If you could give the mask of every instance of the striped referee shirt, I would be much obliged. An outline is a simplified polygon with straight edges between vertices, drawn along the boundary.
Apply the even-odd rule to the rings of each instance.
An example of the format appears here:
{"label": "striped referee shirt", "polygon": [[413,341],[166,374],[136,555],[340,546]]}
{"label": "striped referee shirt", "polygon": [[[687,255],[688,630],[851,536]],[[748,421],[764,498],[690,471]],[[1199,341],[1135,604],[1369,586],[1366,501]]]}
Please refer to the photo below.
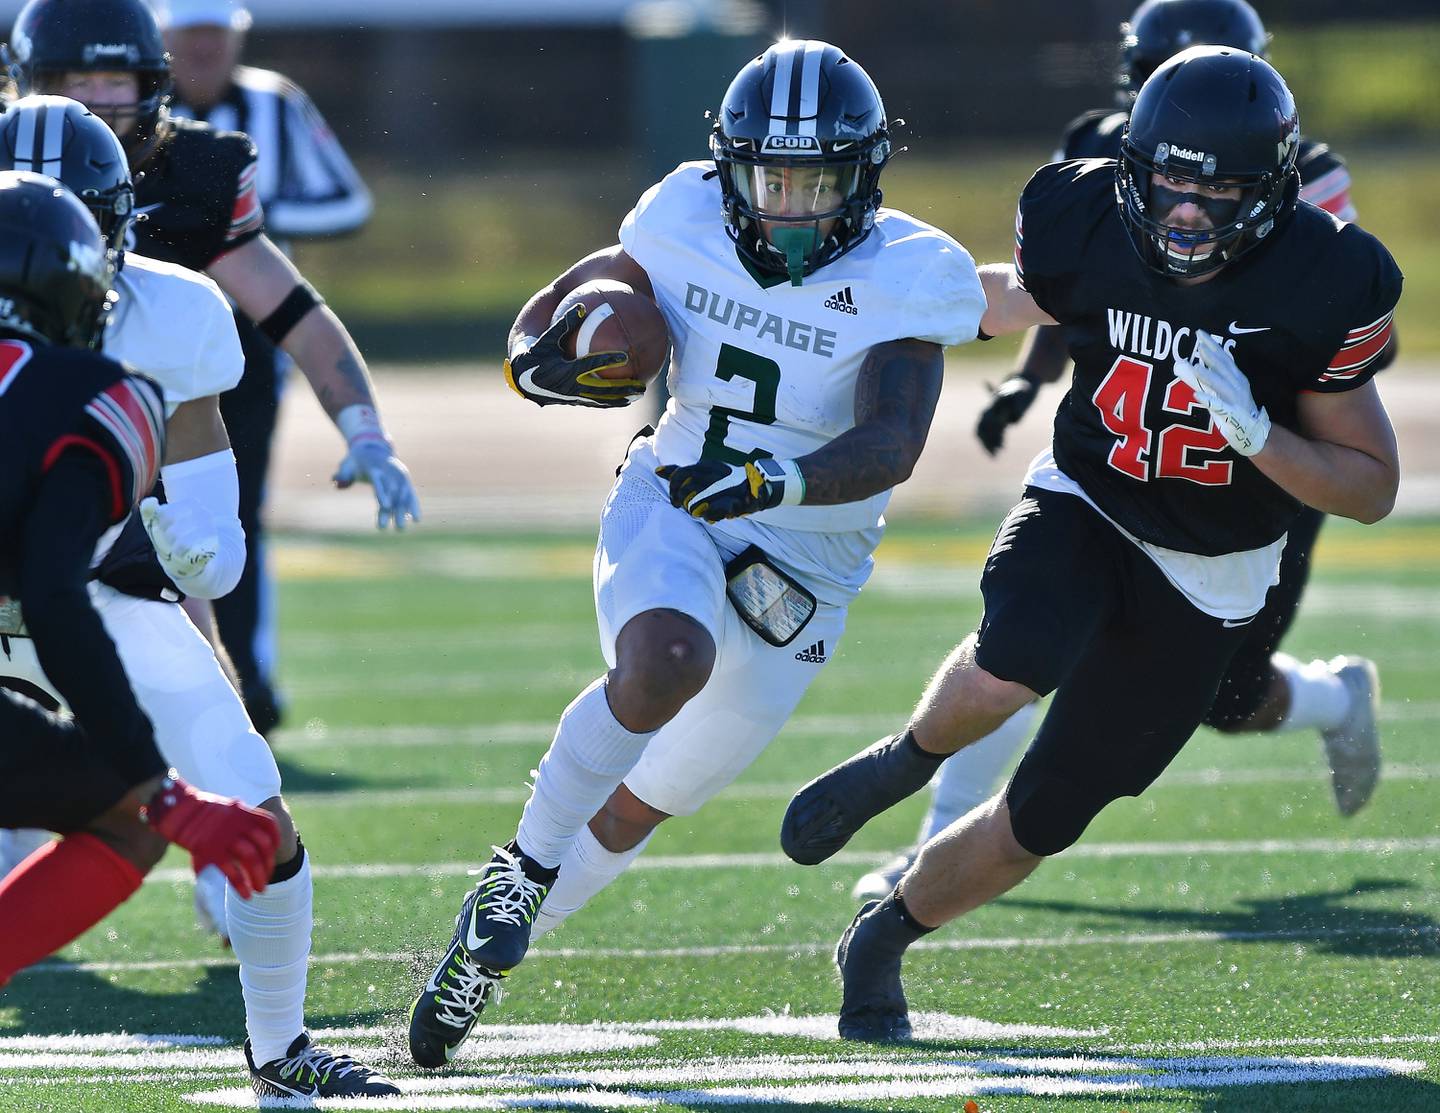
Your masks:
{"label": "striped referee shirt", "polygon": [[204,115],[178,100],[170,106],[174,115],[203,120],[218,129],[244,132],[252,138],[258,151],[257,187],[268,233],[276,240],[339,235],[355,230],[367,221],[373,209],[371,195],[328,125],[300,86],[277,72],[239,65],[223,98]]}

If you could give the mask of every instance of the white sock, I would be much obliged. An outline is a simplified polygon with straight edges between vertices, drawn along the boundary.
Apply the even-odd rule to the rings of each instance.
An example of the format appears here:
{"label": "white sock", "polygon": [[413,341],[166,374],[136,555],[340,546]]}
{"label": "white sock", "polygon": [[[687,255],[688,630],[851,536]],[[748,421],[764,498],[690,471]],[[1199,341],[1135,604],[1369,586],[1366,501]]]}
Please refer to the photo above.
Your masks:
{"label": "white sock", "polygon": [[1038,711],[1038,704],[1032,703],[1020,709],[993,731],[947,759],[932,783],[932,803],[921,825],[919,843],[924,843],[994,794],[996,782],[1010,770],[1016,753],[1029,739]]}
{"label": "white sock", "polygon": [[580,833],[562,859],[558,877],[537,914],[532,932],[532,940],[556,928],[626,870],[645,848],[654,832],[628,851],[613,852],[602,846],[587,825]]}
{"label": "white sock", "polygon": [[284,881],[270,884],[265,891],[243,901],[232,887],[227,887],[226,912],[230,941],[240,965],[239,974],[246,1011],[246,1026],[257,1066],[283,1056],[304,1027],[304,1006],[312,923],[312,881],[308,851],[298,873]]}
{"label": "white sock", "polygon": [[1289,709],[1276,731],[1291,731],[1312,728],[1324,730],[1338,726],[1349,713],[1351,701],[1350,691],[1325,661],[1317,660],[1303,663],[1285,653],[1275,653],[1270,662],[1284,677],[1288,687],[1290,700]]}
{"label": "white sock", "polygon": [[0,829],[0,877],[6,876],[32,853],[49,843],[55,837],[50,831],[38,829]]}
{"label": "white sock", "polygon": [[611,712],[605,692],[605,677],[599,678],[576,698],[563,712],[552,744],[540,763],[531,797],[525,805],[516,838],[522,850],[544,867],[559,865],[577,836],[636,763],[655,732],[633,733],[622,726]]}

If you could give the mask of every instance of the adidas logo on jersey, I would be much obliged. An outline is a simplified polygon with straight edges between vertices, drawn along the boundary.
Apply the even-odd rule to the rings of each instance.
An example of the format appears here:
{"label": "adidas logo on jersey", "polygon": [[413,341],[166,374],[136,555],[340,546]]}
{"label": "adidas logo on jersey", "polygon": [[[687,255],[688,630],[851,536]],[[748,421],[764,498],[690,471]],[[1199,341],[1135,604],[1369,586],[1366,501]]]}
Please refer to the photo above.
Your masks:
{"label": "adidas logo on jersey", "polygon": [[847,286],[830,297],[823,303],[826,308],[853,315],[858,315],[858,309],[854,303],[851,288]]}
{"label": "adidas logo on jersey", "polygon": [[795,653],[795,659],[802,662],[819,664],[824,663],[827,659],[824,640],[822,638],[806,650]]}

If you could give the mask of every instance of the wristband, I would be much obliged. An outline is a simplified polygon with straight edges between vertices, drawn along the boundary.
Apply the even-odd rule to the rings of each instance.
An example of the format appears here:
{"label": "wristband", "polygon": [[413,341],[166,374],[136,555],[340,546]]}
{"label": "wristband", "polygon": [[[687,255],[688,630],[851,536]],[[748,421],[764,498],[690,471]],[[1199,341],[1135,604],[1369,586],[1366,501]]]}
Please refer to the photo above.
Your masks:
{"label": "wristband", "polygon": [[796,461],[792,459],[761,458],[755,462],[761,471],[771,480],[778,479],[782,481],[782,496],[779,505],[798,505],[802,503],[805,492],[805,479]]}
{"label": "wristband", "polygon": [[335,419],[335,423],[346,440],[348,445],[354,446],[357,442],[371,442],[382,443],[389,447],[390,443],[376,410],[370,405],[356,403],[343,408]]}

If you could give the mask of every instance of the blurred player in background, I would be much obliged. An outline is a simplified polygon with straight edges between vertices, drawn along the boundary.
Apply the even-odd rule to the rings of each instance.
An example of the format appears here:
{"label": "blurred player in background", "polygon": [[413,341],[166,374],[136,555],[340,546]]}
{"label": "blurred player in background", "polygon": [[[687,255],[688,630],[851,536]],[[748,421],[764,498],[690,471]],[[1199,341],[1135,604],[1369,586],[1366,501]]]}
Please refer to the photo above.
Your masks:
{"label": "blurred player in background", "polygon": [[245,899],[266,889],[280,835],[271,815],[195,790],[168,771],[86,588],[94,555],[111,544],[136,503],[153,485],[166,448],[163,393],[154,383],[95,353],[114,297],[115,258],[86,207],[50,177],[9,171],[0,173],[0,494],[0,646],[8,653],[13,639],[26,639],[75,713],[73,721],[60,719],[28,699],[0,692],[0,826],[44,826],[64,836],[32,855],[0,885],[0,984],[79,935],[135,892],[170,840],[190,849],[196,870],[217,864]]}
{"label": "blurred player in background", "polygon": [[[1314,545],[1326,514],[1306,506],[1289,530],[1279,579],[1230,666],[1205,723],[1226,733],[1320,730],[1339,813],[1352,816],[1371,798],[1380,773],[1378,714],[1380,685],[1373,661],[1349,655],[1304,663],[1277,650],[1294,617],[1308,578]],[[1151,72],[1171,56],[1193,45],[1230,45],[1264,57],[1270,37],[1246,0],[1147,0],[1122,27],[1122,60],[1117,91],[1123,108],[1086,111],[1068,126],[1054,161],[1082,158],[1119,158],[1121,137],[1135,94]],[[852,895],[865,900],[886,895],[913,861],[920,845],[991,795],[998,779],[1012,769],[1017,751],[1029,737],[1037,712],[1026,707],[998,730],[945,763],[935,781],[931,807],[923,819],[916,845],[856,882]],[[1021,349],[1021,368],[1002,383],[980,417],[976,435],[992,456],[1000,451],[1006,429],[1022,418],[1044,384],[1058,381],[1070,362],[1061,328],[1048,325],[1030,330]],[[1297,158],[1302,199],[1350,222],[1356,218],[1346,164],[1324,144],[1302,137]],[[1376,368],[1388,365],[1394,353],[1393,341]]]}
{"label": "blurred player in background", "polygon": [[602,514],[594,581],[601,647],[610,668],[565,709],[513,841],[498,849],[460,910],[450,948],[411,1008],[410,1047],[417,1064],[431,1068],[445,1064],[536,934],[559,924],[626,869],[666,817],[692,814],[747,767],[774,738],[841,639],[849,604],[871,571],[891,488],[908,477],[925,443],[941,385],[944,346],[974,339],[984,303],[972,259],[951,237],[899,211],[880,208],[879,176],[891,152],[884,107],[871,78],[836,47],[817,41],[783,41],[743,67],[726,92],[711,138],[712,161],[685,163],[645,193],[620,227],[619,243],[581,260],[528,302],[513,327],[506,376],[519,394],[538,404],[625,405],[639,393],[639,381],[600,375],[623,368],[624,353],[566,360],[560,343],[582,325],[582,306],[551,322],[564,295],[591,279],[617,279],[659,302],[673,340],[669,405],[657,428],[635,438]]}
{"label": "blurred player in background", "polygon": [[[8,167],[50,166],[93,208],[121,265],[115,281],[120,298],[102,338],[106,353],[148,373],[165,389],[169,445],[160,474],[165,502],[147,498],[111,553],[99,565],[92,595],[166,760],[195,784],[263,809],[279,822],[280,848],[267,892],[249,900],[214,869],[197,877],[196,900],[205,921],[234,947],[246,1009],[246,1055],[253,1085],[260,1095],[304,1098],[387,1095],[399,1092],[370,1068],[313,1044],[304,1029],[304,1007],[313,918],[310,859],[283,801],[279,769],[208,644],[177,604],[181,592],[210,599],[232,586],[244,562],[245,537],[237,519],[238,480],[216,397],[241,377],[243,359],[230,310],[216,285],[201,274],[122,250],[131,223],[133,187],[124,150],[105,124],[74,100],[34,95],[12,103],[0,118],[0,156]],[[23,632],[7,641],[0,671],[48,694],[57,694]]]}
{"label": "blurred player in background", "polygon": [[1391,255],[1374,237],[1298,198],[1299,112],[1282,78],[1262,58],[1234,48],[1194,47],[1164,62],[1141,88],[1125,131],[1120,160],[1062,161],[1037,170],[1018,201],[1014,263],[981,269],[988,304],[981,328],[990,336],[1040,324],[1060,324],[1075,365],[1072,384],[1056,416],[1052,447],[1031,462],[1023,497],[997,531],[982,576],[983,618],[936,672],[907,726],[801,788],[785,814],[781,845],[794,860],[811,865],[831,857],[870,819],[926,785],[944,758],[983,738],[1018,709],[1053,691],[1048,713],[1007,787],[930,840],[890,894],[864,905],[836,948],[844,990],[839,1027],[844,1038],[907,1039],[911,1029],[901,978],[902,955],[922,935],[1018,886],[1045,858],[1071,846],[1110,801],[1140,794],[1163,772],[1209,713],[1220,685],[1276,579],[1288,530],[1305,504],[1370,524],[1390,513],[1401,476],[1393,429],[1371,379],[1388,337],[1403,278]]}
{"label": "blurred player in background", "polygon": [[[345,488],[357,480],[372,483],[378,504],[377,525],[402,528],[407,518],[418,518],[419,505],[407,469],[396,456],[384,428],[364,360],[339,319],[265,233],[256,148],[247,136],[169,115],[171,72],[155,16],[143,0],[31,0],[18,17],[6,52],[20,93],[59,93],[80,101],[108,123],[125,145],[136,180],[136,247],[145,255],[207,273],[257,329],[296,361],[326,412],[346,439],[348,450],[333,479]],[[250,689],[258,712],[273,721],[273,698],[268,689]],[[248,645],[236,645],[233,651],[243,659]]]}
{"label": "blurred player in background", "polygon": [[[362,227],[372,211],[371,196],[340,144],[302,89],[281,74],[238,64],[252,17],[240,0],[156,0],[157,14],[170,56],[175,86],[171,114],[207,122],[218,131],[245,132],[256,145],[255,187],[264,215],[266,232],[287,255],[289,240],[342,235]],[[250,713],[259,731],[267,735],[280,720],[283,708],[274,684],[275,636],[273,583],[267,569],[262,511],[272,442],[288,363],[270,338],[243,311],[235,314],[245,358],[245,374],[238,387],[221,398],[240,477],[240,518],[249,541],[248,558],[237,588],[214,602],[215,621],[238,674]]]}

